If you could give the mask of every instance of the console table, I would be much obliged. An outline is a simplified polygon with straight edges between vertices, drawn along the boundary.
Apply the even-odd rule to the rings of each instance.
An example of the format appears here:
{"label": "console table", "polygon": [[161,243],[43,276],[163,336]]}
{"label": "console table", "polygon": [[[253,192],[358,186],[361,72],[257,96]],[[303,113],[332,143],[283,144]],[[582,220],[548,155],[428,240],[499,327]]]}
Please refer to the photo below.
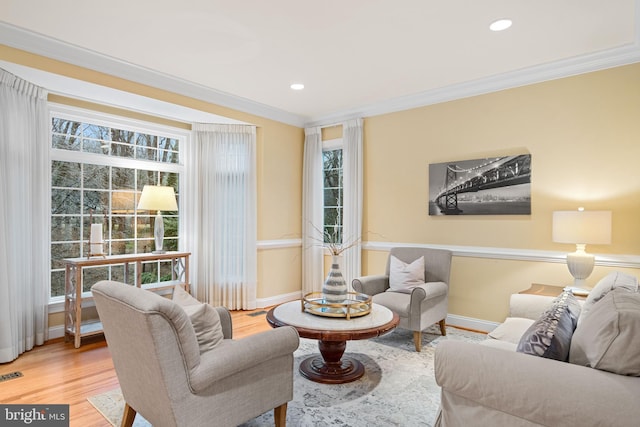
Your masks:
{"label": "console table", "polygon": [[[135,272],[135,281],[132,285],[156,291],[172,288],[176,285],[182,285],[189,293],[189,252],[170,251],[162,254],[152,253],[117,255],[102,257],[85,257],[64,259],[65,269],[65,341],[73,337],[75,348],[81,347],[81,338],[102,334],[102,324],[98,321],[91,321],[87,322],[82,320],[82,302],[93,299],[91,295],[83,295],[82,273],[85,267],[89,267],[113,265],[124,265],[124,281],[128,279],[130,266],[134,264]],[[142,285],[142,264],[154,261],[171,261],[172,280]]]}

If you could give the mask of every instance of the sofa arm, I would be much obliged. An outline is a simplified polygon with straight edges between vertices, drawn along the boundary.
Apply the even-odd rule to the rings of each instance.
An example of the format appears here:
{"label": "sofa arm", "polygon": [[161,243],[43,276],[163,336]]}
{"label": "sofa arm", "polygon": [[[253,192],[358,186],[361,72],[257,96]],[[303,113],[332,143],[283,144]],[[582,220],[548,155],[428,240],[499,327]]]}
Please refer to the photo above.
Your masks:
{"label": "sofa arm", "polygon": [[489,408],[537,424],[549,426],[634,426],[640,418],[640,406],[636,403],[640,392],[640,378],[619,375],[586,367],[461,341],[446,341],[438,344],[435,354],[435,371],[436,381],[443,391],[463,398],[482,407]]}
{"label": "sofa arm", "polygon": [[289,326],[269,330],[238,340],[225,340],[217,347],[201,354],[200,364],[189,373],[189,381],[191,389],[196,394],[205,389],[215,382],[275,358],[291,354],[299,347],[299,336],[295,328]]}
{"label": "sofa arm", "polygon": [[353,289],[357,292],[365,294],[371,296],[384,292],[389,288],[389,276],[385,275],[373,275],[369,276],[366,276],[353,279],[352,284]]}
{"label": "sofa arm", "polygon": [[527,319],[537,320],[541,315],[551,304],[556,297],[530,294],[513,294],[510,296],[509,317],[529,318]]}

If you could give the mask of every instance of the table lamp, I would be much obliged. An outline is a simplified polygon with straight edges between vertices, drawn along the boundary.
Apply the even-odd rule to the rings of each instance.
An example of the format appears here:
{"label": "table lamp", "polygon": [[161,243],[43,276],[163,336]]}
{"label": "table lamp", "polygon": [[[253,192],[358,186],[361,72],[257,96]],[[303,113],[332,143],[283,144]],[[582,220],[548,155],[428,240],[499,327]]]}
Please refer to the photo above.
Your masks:
{"label": "table lamp", "polygon": [[164,225],[161,211],[177,211],[178,209],[175,193],[173,187],[163,186],[145,185],[138,203],[137,209],[142,210],[157,210],[155,221],[154,231],[155,249],[152,253],[167,253],[163,249],[164,229]]}
{"label": "table lamp", "polygon": [[595,256],[585,252],[586,244],[611,244],[611,211],[585,211],[582,207],[574,211],[553,211],[552,237],[554,242],[576,244],[576,251],[567,255],[567,266],[574,279],[574,287],[588,290],[585,280],[589,277],[594,267]]}

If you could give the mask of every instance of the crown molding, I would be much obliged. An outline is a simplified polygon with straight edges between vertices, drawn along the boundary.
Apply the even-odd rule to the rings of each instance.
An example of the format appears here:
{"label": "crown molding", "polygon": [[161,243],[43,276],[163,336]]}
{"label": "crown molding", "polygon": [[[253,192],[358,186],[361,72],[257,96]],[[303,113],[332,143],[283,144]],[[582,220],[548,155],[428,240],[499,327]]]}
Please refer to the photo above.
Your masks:
{"label": "crown molding", "polygon": [[640,46],[637,40],[632,44],[599,52],[561,60],[510,72],[499,74],[476,80],[434,89],[402,97],[395,98],[372,104],[342,111],[319,117],[314,118],[309,122],[305,123],[305,127],[322,126],[347,120],[356,117],[368,117],[412,109],[513,88],[606,69],[640,62]]}
{"label": "crown molding", "polygon": [[302,128],[306,119],[301,116],[244,98],[233,95],[162,73],[155,70],[136,65],[74,45],[14,26],[4,22],[0,22],[0,43],[18,49],[78,66],[150,86],[161,88],[170,92],[273,120]]}

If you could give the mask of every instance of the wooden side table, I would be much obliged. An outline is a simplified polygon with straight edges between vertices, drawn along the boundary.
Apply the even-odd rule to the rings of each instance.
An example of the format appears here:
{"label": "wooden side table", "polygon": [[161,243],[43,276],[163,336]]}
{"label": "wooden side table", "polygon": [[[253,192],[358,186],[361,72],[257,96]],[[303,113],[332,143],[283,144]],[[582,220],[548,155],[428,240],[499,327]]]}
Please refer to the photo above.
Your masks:
{"label": "wooden side table", "polygon": [[[530,294],[546,296],[552,296],[554,297],[560,295],[566,287],[564,286],[532,283],[530,288],[517,293],[522,294]],[[574,290],[574,295],[578,298],[585,299],[588,295],[588,291],[581,292],[577,293]]]}

